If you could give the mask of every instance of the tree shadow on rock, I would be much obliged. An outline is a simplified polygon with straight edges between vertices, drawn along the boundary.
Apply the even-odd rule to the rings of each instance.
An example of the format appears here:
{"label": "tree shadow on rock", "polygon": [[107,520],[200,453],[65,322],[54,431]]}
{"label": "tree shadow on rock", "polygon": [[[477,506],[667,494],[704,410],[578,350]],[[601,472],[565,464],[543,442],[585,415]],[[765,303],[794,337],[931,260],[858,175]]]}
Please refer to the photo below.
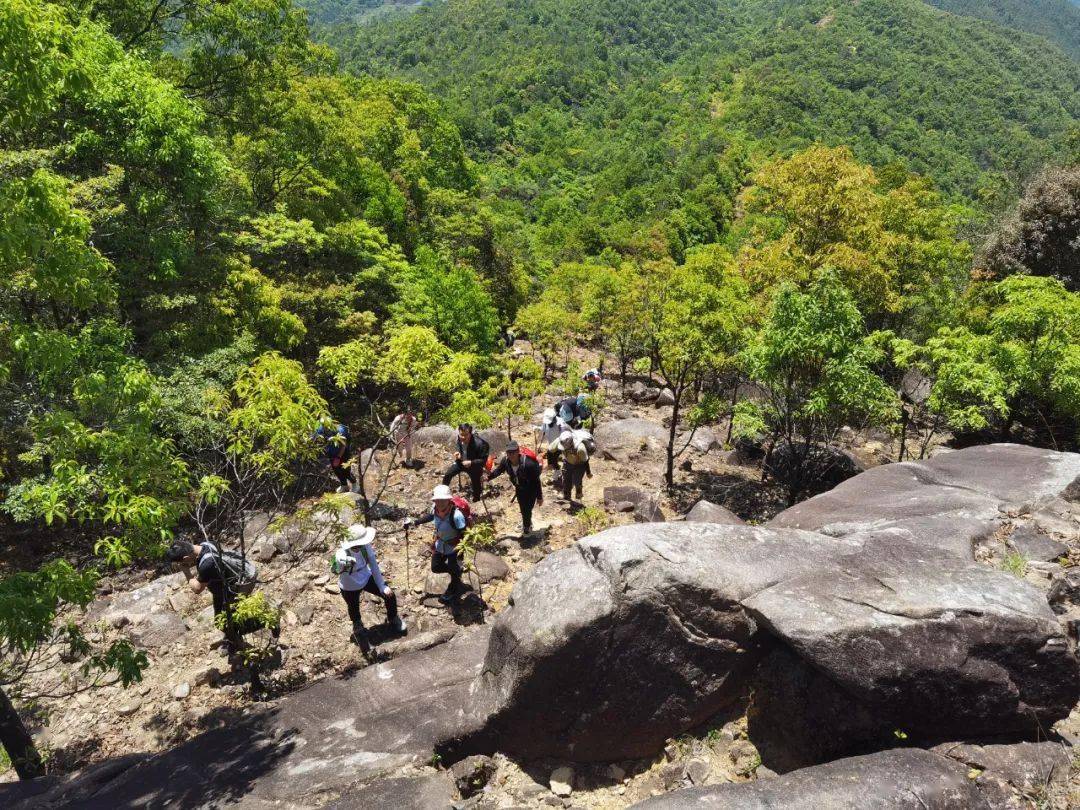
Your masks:
{"label": "tree shadow on rock", "polygon": [[670,492],[670,498],[680,513],[685,514],[700,500],[705,500],[731,510],[743,520],[756,523],[767,521],[787,507],[782,488],[771,482],[762,482],[757,475],[750,477],[730,472],[718,473],[707,471],[692,471],[690,480],[676,485]]}

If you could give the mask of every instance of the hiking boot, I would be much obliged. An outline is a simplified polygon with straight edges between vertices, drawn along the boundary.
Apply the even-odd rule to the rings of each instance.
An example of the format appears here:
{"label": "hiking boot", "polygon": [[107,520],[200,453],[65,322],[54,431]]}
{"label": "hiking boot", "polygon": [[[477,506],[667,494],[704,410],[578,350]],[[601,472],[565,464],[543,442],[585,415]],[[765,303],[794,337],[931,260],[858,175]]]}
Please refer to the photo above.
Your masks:
{"label": "hiking boot", "polygon": [[439,602],[445,605],[449,604],[453,601],[463,592],[464,588],[460,582],[456,583],[452,582],[451,583],[440,597],[438,597]]}
{"label": "hiking boot", "polygon": [[395,616],[393,619],[388,621],[388,626],[395,634],[404,635],[406,631],[404,623],[400,616]]}
{"label": "hiking boot", "polygon": [[340,485],[336,490],[336,494],[343,494],[347,493],[351,491],[351,485]]}
{"label": "hiking boot", "polygon": [[581,489],[577,489],[575,493],[575,498],[578,500],[582,500],[583,496],[583,493]]}
{"label": "hiking boot", "polygon": [[366,630],[360,623],[354,623],[351,636],[351,640],[359,646],[363,654],[366,656],[370,653],[371,649]]}

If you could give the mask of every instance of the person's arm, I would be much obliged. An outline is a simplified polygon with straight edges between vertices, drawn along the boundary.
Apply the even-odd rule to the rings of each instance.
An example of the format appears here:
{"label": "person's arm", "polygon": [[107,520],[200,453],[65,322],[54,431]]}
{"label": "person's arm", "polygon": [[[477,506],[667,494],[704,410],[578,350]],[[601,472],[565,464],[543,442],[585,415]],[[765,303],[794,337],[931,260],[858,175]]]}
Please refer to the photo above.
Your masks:
{"label": "person's arm", "polygon": [[380,591],[389,596],[390,590],[385,581],[381,572],[374,550],[369,548],[366,552],[368,565],[376,585]]}
{"label": "person's arm", "polygon": [[198,594],[202,592],[205,588],[205,584],[196,577],[191,578],[189,581],[189,585],[190,589],[193,593]]}
{"label": "person's arm", "polygon": [[410,518],[412,525],[420,525],[428,523],[434,520],[434,512],[426,512],[422,517],[418,518]]}
{"label": "person's arm", "polygon": [[488,475],[488,480],[491,480],[508,471],[508,459],[504,458]]}

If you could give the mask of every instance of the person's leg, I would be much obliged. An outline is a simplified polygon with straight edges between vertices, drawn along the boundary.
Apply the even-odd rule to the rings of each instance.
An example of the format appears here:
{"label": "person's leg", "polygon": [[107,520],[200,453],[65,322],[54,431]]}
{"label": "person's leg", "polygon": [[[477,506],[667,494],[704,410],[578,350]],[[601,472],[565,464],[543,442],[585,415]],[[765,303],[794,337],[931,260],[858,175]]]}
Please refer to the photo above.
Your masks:
{"label": "person's leg", "polygon": [[367,636],[367,631],[363,624],[360,611],[360,590],[342,590],[341,594],[345,601],[352,626],[352,638],[360,647],[363,654],[367,655],[370,651],[370,643]]}
{"label": "person's leg", "polygon": [[474,503],[481,501],[483,482],[484,467],[477,462],[473,462],[473,465],[468,468],[471,481],[472,496]]}
{"label": "person's leg", "polygon": [[572,481],[576,499],[582,499],[582,486],[585,469],[585,464],[576,464],[569,467],[570,477]]}
{"label": "person's leg", "polygon": [[562,472],[562,495],[564,499],[569,500],[571,496],[571,491],[573,479],[573,474],[574,466],[568,463],[564,465]]}
{"label": "person's leg", "polygon": [[531,492],[518,492],[518,500],[522,521],[522,533],[527,534],[531,533],[532,525],[532,514],[535,503],[535,494]]}
{"label": "person's leg", "polygon": [[410,430],[406,435],[404,439],[404,446],[406,459],[405,462],[406,466],[411,467],[413,464],[413,451],[412,434]]}
{"label": "person's leg", "polygon": [[365,585],[364,590],[374,595],[383,600],[386,609],[387,619],[386,623],[396,629],[398,622],[397,600],[396,595],[391,589],[389,597],[379,589],[372,576]]}
{"label": "person's leg", "polygon": [[450,486],[455,476],[457,476],[464,469],[461,465],[459,461],[454,461],[447,469],[443,477],[442,482],[445,486]]}
{"label": "person's leg", "polygon": [[350,485],[350,474],[348,468],[344,462],[340,465],[336,466],[332,466],[332,470],[339,481],[340,486],[347,489]]}

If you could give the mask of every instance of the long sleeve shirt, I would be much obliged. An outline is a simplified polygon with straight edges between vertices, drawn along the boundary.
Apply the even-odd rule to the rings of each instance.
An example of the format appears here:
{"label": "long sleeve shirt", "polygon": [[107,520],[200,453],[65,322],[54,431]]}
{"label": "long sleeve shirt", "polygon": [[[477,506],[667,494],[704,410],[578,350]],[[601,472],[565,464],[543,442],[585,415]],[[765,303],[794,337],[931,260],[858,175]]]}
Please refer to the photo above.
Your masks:
{"label": "long sleeve shirt", "polygon": [[455,553],[457,544],[464,534],[467,527],[467,522],[461,511],[455,507],[444,517],[437,515],[433,508],[429,513],[415,521],[416,525],[434,521],[436,538],[435,549],[438,554],[449,555]]}
{"label": "long sleeve shirt", "polygon": [[583,442],[575,437],[574,442],[570,449],[563,448],[558,439],[550,444],[549,449],[551,452],[561,453],[564,462],[571,465],[585,465],[589,460],[589,453]]}
{"label": "long sleeve shirt", "polygon": [[[372,577],[380,591],[385,591],[387,587],[377,561],[373,547],[360,545],[350,548],[339,548],[335,555],[335,559],[341,572],[339,576],[339,589],[347,591],[362,590]],[[349,565],[351,561],[351,572]]]}
{"label": "long sleeve shirt", "polygon": [[491,473],[489,477],[494,478],[506,472],[520,496],[525,493],[531,493],[538,497],[542,494],[541,471],[539,464],[534,460],[522,454],[519,464],[515,468],[510,462],[509,458],[505,457]]}

